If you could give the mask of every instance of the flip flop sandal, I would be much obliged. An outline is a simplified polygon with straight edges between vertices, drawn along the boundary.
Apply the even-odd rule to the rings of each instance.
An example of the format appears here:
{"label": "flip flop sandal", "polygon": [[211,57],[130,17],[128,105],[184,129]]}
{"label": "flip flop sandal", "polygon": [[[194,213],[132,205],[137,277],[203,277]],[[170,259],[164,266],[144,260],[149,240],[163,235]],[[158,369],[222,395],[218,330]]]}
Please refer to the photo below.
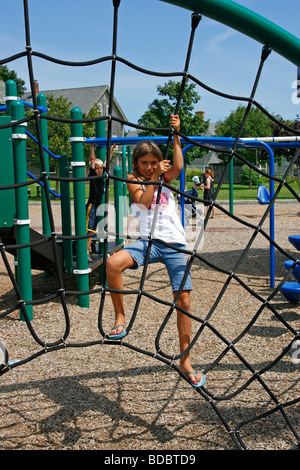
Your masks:
{"label": "flip flop sandal", "polygon": [[123,330],[119,333],[114,335],[112,334],[108,335],[108,339],[113,340],[115,340],[123,338],[127,333],[124,325],[122,324],[120,324],[115,327],[112,328],[112,330],[116,330],[120,327],[123,327]]}
{"label": "flip flop sandal", "polygon": [[201,374],[201,378],[198,382],[194,383],[193,383],[191,379],[189,379],[189,383],[195,388],[197,388],[201,387],[206,383],[206,379],[205,375],[201,372],[200,371],[197,371],[193,372],[186,372],[185,374],[188,378],[190,374],[191,375],[194,375],[196,377],[199,372]]}

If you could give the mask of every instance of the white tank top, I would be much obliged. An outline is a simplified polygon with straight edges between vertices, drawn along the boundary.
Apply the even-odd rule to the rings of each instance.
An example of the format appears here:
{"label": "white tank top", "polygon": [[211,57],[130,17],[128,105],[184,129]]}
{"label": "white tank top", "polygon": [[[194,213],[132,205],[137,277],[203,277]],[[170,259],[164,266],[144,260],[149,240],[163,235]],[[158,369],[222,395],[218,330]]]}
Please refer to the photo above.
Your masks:
{"label": "white tank top", "polygon": [[[170,243],[186,244],[186,239],[184,229],[180,221],[176,211],[176,205],[174,197],[170,189],[163,186],[161,192],[159,206],[153,237],[164,241]],[[144,206],[132,202],[132,211],[139,221],[140,227],[140,233],[141,237],[149,237],[152,225],[158,190],[156,187],[152,201],[148,209]],[[143,184],[143,190],[147,189]]]}

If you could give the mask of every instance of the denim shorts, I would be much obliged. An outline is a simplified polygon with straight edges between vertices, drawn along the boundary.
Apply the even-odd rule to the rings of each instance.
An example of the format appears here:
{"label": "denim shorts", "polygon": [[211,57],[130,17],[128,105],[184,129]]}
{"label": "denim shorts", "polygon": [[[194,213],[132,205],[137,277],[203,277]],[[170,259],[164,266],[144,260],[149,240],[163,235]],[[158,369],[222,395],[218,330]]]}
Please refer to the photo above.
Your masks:
{"label": "denim shorts", "polygon": [[[166,266],[172,286],[172,290],[175,291],[179,290],[182,280],[186,270],[186,266],[189,259],[189,256],[185,253],[180,252],[157,241],[153,240],[148,262],[150,264],[158,262],[162,262]],[[144,265],[148,246],[150,240],[139,240],[124,248],[132,257],[136,261],[137,266],[131,269],[136,269]],[[190,271],[189,272],[184,285],[183,290],[193,290]],[[178,248],[185,249],[187,246],[180,244],[174,244],[172,245]]]}
{"label": "denim shorts", "polygon": [[96,215],[97,207],[95,204],[87,203],[86,206],[86,227],[87,231],[95,232],[97,227],[97,225],[100,219],[99,216]]}

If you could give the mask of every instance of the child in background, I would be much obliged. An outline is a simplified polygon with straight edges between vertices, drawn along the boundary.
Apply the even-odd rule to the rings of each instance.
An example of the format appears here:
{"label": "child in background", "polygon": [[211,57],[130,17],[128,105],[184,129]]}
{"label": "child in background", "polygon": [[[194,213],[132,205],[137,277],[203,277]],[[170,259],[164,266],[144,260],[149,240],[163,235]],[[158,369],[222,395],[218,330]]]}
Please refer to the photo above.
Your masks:
{"label": "child in background", "polygon": [[[99,221],[99,217],[96,214],[97,209],[101,202],[104,192],[104,178],[95,178],[90,180],[89,197],[86,206],[86,226],[88,234],[95,233]],[[90,149],[90,161],[89,176],[96,176],[103,175],[106,170],[106,159],[104,163],[99,159],[96,158],[95,154],[94,143],[92,143]],[[91,246],[92,239],[90,236],[87,240],[87,250],[88,262],[93,261]],[[111,158],[116,145],[115,143],[111,148],[110,154],[110,158]]]}
{"label": "child in background", "polygon": [[[196,188],[200,187],[201,183],[198,176],[193,176],[192,180],[194,184],[194,187],[190,190],[185,191],[185,193],[194,197],[198,197],[198,189]],[[192,212],[192,216],[193,218],[196,217],[197,210],[195,202],[195,200],[185,198],[185,204],[189,204],[191,207]],[[199,214],[202,215],[202,211],[198,210]]]}
{"label": "child in background", "polygon": [[[200,187],[201,187],[204,193],[203,194],[204,204],[207,208],[206,213],[207,215],[208,210],[208,206],[210,206],[210,202],[214,197],[214,173],[211,169],[207,169],[205,172],[205,181],[203,185],[202,183]],[[213,206],[212,205],[211,218],[215,218],[215,207]]]}

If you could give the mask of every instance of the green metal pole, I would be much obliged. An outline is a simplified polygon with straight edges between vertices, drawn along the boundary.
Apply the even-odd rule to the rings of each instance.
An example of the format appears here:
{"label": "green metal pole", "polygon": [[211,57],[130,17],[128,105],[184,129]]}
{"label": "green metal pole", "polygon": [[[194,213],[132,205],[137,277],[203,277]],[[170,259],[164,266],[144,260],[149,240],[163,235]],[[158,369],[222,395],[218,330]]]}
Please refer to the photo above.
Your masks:
{"label": "green metal pole", "polygon": [[[126,179],[126,155],[126,145],[123,145],[122,148],[122,178]],[[127,186],[126,182],[122,182],[123,198],[123,209],[125,215],[127,212]]]}
{"label": "green metal pole", "polygon": [[[11,116],[11,105],[13,101],[17,99],[17,87],[16,82],[12,80],[8,80],[5,84],[6,94],[6,112],[8,116]],[[17,256],[15,256],[14,260],[14,264],[15,278],[18,283],[18,267]]]}
{"label": "green metal pole", "polygon": [[[41,203],[42,223],[42,227],[43,233],[46,237],[50,236],[51,232],[51,228],[49,215],[47,206],[45,190],[44,186],[41,186]],[[46,119],[40,119],[40,128],[42,144],[48,149],[48,124]],[[41,93],[37,95],[37,105],[45,107],[47,106],[46,97],[44,94]],[[43,156],[46,174],[49,175],[49,156],[47,152],[43,150]],[[53,273],[45,271],[44,274],[45,277],[52,276]],[[40,174],[42,174],[42,166],[40,161]],[[47,111],[40,114],[43,115],[47,115]]]}
{"label": "green metal pole", "polygon": [[[13,158],[12,135],[12,127],[0,129],[0,152],[1,156],[0,161],[0,186],[14,185],[14,171]],[[4,190],[1,189],[0,194],[0,227],[3,228],[13,227],[15,219],[15,190],[13,187],[12,189]],[[11,116],[0,116],[0,124],[11,124]]]}
{"label": "green metal pole", "polygon": [[[72,158],[73,178],[85,178],[84,171],[83,132],[83,127],[82,123],[71,123],[71,134]],[[92,271],[88,268],[87,249],[87,242],[86,238],[76,240],[76,269],[72,271],[77,275],[77,284],[79,292],[84,292],[89,290],[89,272]],[[75,229],[75,236],[86,236],[85,184],[85,181],[74,181],[74,207]],[[87,308],[89,307],[89,298],[88,294],[83,294],[78,296],[78,305]],[[76,107],[73,107],[70,114],[71,119],[78,120],[82,119],[82,113],[80,109]]]}
{"label": "green metal pole", "polygon": [[[63,236],[71,236],[72,234],[71,212],[70,197],[70,188],[69,181],[60,181],[61,205],[62,232]],[[65,269],[67,273],[71,274],[73,269],[73,254],[72,239],[63,239]],[[68,155],[61,155],[59,162],[59,173],[61,177],[65,178],[69,178],[69,170]]]}
{"label": "green metal pole", "polygon": [[[47,206],[45,193],[45,189],[42,185],[41,190],[41,196],[42,218],[43,235],[48,236],[51,234],[51,229],[49,216]],[[42,143],[48,149],[48,128],[46,119],[40,119],[40,127]],[[47,107],[46,96],[41,93],[37,95],[37,105],[40,106]],[[49,176],[49,157],[48,153],[44,151],[43,156],[45,164],[45,170]],[[47,111],[40,114],[43,115],[47,115]],[[42,168],[40,163],[40,172],[42,172]]]}
{"label": "green metal pole", "polygon": [[230,27],[237,30],[246,35],[251,37],[262,44],[269,45],[273,50],[298,66],[300,66],[300,39],[293,35],[276,24],[251,10],[231,0],[161,0],[167,3],[173,4],[199,13],[205,16],[225,24]]}
{"label": "green metal pole", "polygon": [[[105,127],[105,121],[96,121],[95,126],[95,130],[96,138],[105,138],[106,134]],[[97,158],[101,159],[104,164],[106,157],[106,151],[107,151],[106,147],[96,147],[96,158]],[[105,198],[105,194],[103,194],[101,205],[104,204]],[[104,189],[106,186],[106,182],[104,179]]]}
{"label": "green metal pole", "polygon": [[[131,174],[132,172],[131,155],[131,147],[129,146],[127,146],[128,164],[128,174]],[[130,193],[128,197],[129,201],[129,213],[132,213],[132,209],[131,207],[132,203],[131,196]]]}
{"label": "green metal pole", "polygon": [[[96,121],[95,126],[95,133],[97,138],[101,138],[106,137],[106,131],[105,120],[101,121]],[[107,149],[106,147],[96,147],[96,157],[102,160],[103,164],[105,162]],[[100,214],[100,221],[102,221],[104,217],[105,194],[104,192],[100,205],[101,205]],[[104,240],[99,239],[99,255],[104,257]],[[99,267],[99,274],[101,281],[103,278],[103,263],[101,263]],[[109,190],[109,186],[106,184],[106,180],[104,180],[104,191]]]}
{"label": "green metal pole", "polygon": [[[106,136],[106,131],[105,122],[104,120],[102,121],[96,121],[95,126],[95,133],[97,138],[105,138]],[[104,162],[106,158],[106,147],[96,147],[96,158],[98,158],[102,160],[102,162]]]}
{"label": "green metal pole", "polygon": [[[17,245],[22,245],[30,243],[30,236],[28,200],[28,186],[17,187],[15,192],[16,200],[16,241]],[[18,125],[13,127],[12,133],[13,141],[14,164],[15,184],[27,182],[26,142],[26,136],[23,125]],[[25,302],[32,301],[31,255],[30,247],[26,247],[17,249],[18,275],[18,281],[21,294]],[[20,120],[24,118],[24,106],[21,101],[17,100],[11,103],[11,113],[12,120]],[[33,320],[33,309],[32,305],[26,305],[25,309],[29,320]],[[22,310],[20,310],[20,320],[25,320]]]}
{"label": "green metal pole", "polygon": [[[114,199],[115,211],[116,217],[115,215],[116,233],[118,234],[123,233],[123,206],[122,202],[123,196],[122,185],[122,181],[116,180],[115,178],[114,183]],[[116,176],[122,178],[122,168],[118,166],[116,166],[113,172],[115,177]],[[123,243],[123,239],[117,236],[116,239],[116,243]]]}
{"label": "green metal pole", "polygon": [[15,81],[13,80],[7,80],[5,84],[6,92],[6,103],[7,109],[6,111],[7,115],[11,116],[11,105],[13,101],[17,99],[17,86]]}
{"label": "green metal pole", "polygon": [[234,164],[233,161],[233,157],[230,162],[229,171],[229,191],[230,209],[230,213],[233,214],[233,168]]}

